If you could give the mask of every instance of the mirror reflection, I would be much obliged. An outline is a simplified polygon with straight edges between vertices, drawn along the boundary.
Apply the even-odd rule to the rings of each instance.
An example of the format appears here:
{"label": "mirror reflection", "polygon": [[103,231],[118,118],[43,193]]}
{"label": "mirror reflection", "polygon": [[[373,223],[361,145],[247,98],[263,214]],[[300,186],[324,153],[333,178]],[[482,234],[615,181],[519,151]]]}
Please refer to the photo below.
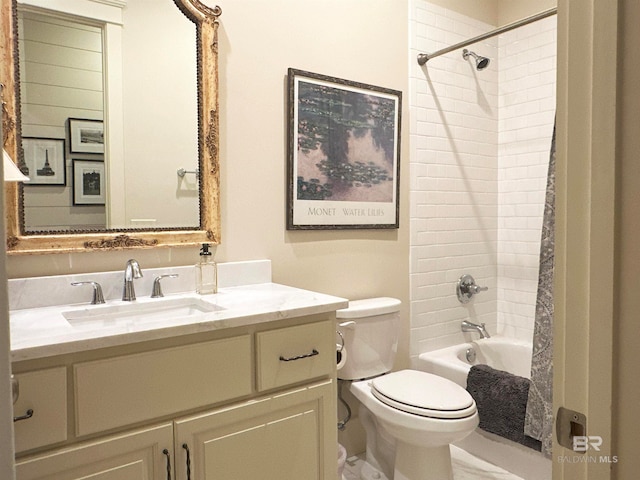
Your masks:
{"label": "mirror reflection", "polygon": [[18,3],[18,22],[22,150],[31,181],[22,188],[22,204],[25,233],[141,229],[198,228],[200,224],[198,179],[195,173],[178,174],[179,169],[196,172],[198,167],[198,121],[196,27],[176,6],[172,0],[127,0],[122,10],[122,25],[30,6]]}

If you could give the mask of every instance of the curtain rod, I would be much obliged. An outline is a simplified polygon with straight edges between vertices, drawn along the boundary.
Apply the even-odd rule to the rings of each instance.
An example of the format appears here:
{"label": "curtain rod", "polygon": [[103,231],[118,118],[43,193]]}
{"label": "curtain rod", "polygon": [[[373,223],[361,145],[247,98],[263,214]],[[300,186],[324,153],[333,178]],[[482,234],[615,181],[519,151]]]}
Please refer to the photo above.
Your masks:
{"label": "curtain rod", "polygon": [[450,52],[480,41],[537,21],[553,15],[557,14],[557,8],[552,8],[534,15],[498,28],[489,32],[477,36],[462,42],[453,45],[430,54],[419,53],[417,57],[418,64],[422,66],[426,64],[427,61],[433,58]]}

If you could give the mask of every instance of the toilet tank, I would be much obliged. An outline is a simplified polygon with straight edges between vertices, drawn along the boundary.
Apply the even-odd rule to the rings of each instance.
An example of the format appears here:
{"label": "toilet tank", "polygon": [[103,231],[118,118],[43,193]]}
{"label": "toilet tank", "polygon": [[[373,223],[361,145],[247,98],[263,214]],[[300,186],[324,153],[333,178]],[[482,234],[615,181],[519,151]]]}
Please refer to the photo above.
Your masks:
{"label": "toilet tank", "polygon": [[349,301],[349,307],[337,311],[338,329],[344,339],[344,346],[346,353],[346,363],[337,371],[337,378],[345,380],[359,380],[376,376],[391,371],[397,351],[399,320],[399,314],[401,301],[394,298],[381,297],[353,301]]}

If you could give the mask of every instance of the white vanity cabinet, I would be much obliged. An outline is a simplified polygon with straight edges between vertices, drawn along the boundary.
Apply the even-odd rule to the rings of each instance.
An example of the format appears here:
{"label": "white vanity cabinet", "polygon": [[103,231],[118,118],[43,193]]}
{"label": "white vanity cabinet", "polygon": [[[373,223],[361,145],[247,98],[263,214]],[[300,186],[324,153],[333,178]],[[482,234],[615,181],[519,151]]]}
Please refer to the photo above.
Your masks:
{"label": "white vanity cabinet", "polygon": [[[115,436],[110,436],[101,440],[60,449],[41,455],[16,461],[16,478],[20,480],[144,480],[165,480],[169,479],[167,468],[170,464],[170,450],[173,439],[173,425],[168,423]],[[166,450],[167,454],[162,453]]]}
{"label": "white vanity cabinet", "polygon": [[315,480],[336,478],[335,393],[331,379],[326,381],[287,391],[263,398],[185,418],[175,422],[176,480],[233,480],[246,479]]}
{"label": "white vanity cabinet", "polygon": [[[18,480],[130,480],[240,480],[256,478],[287,480],[336,480],[336,423],[335,332],[333,315],[322,314],[188,337],[174,345],[141,343],[139,347],[128,345],[124,351],[105,349],[104,355],[95,351],[51,358],[56,367],[17,373],[18,378],[36,378],[46,372],[58,389],[69,394],[56,407],[61,419],[53,438],[47,428],[37,428],[38,409],[24,424],[34,420],[33,427],[24,433],[16,429],[17,454],[16,468]],[[36,362],[15,365],[18,370],[39,367],[48,361],[41,359]],[[28,388],[19,401],[28,406]]]}

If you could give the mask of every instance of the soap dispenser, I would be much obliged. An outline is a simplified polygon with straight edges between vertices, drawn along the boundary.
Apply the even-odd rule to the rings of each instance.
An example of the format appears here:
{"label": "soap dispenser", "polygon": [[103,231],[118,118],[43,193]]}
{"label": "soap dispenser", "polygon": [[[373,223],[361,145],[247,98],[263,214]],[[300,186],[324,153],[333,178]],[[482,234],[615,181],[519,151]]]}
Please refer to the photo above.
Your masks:
{"label": "soap dispenser", "polygon": [[196,267],[196,280],[197,284],[196,288],[196,292],[201,295],[208,294],[217,293],[217,264],[213,260],[211,252],[209,250],[210,245],[206,243],[203,243],[200,252],[200,260]]}

